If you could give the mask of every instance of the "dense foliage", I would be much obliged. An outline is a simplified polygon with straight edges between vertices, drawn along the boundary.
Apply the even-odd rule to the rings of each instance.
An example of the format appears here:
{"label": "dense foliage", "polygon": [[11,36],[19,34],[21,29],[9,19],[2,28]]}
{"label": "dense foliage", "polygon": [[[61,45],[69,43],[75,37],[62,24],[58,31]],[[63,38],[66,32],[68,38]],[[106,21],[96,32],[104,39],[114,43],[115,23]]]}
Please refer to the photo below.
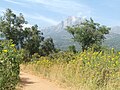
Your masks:
{"label": "dense foliage", "polygon": [[89,20],[87,20],[83,22],[80,24],[72,26],[73,27],[68,26],[66,30],[71,34],[73,35],[74,42],[75,41],[77,41],[81,46],[83,51],[88,49],[89,48],[94,47],[95,50],[100,50],[102,43],[102,42],[105,38],[105,34],[108,34],[110,29],[111,28],[105,27],[107,26],[102,26],[98,23],[96,23],[91,19]]}
{"label": "dense foliage", "polygon": [[42,43],[40,48],[40,52],[42,52],[42,55],[45,55],[43,56],[48,55],[52,53],[56,52],[56,51],[53,40],[52,38],[48,38],[46,39],[45,39],[43,43]]}
{"label": "dense foliage", "polygon": [[78,54],[69,53],[67,52],[63,52],[56,54],[53,55],[49,57],[46,57],[36,58],[37,60],[28,64],[29,65],[24,68],[29,68],[29,70],[32,69],[32,70],[37,72],[37,74],[43,74],[44,76],[53,80],[57,80],[56,79],[62,82],[63,83],[67,83],[72,89],[73,90],[73,88],[76,90],[119,90],[120,88],[120,72],[119,74],[120,66],[120,53],[115,53],[113,49],[109,51],[94,52],[90,50],[91,51],[85,51]]}
{"label": "dense foliage", "polygon": [[5,12],[3,17],[1,17],[0,22],[0,31],[3,32],[6,38],[6,39],[10,40],[11,38],[13,40],[14,44],[19,45],[19,44],[22,45],[24,38],[23,30],[23,26],[26,22],[25,19],[21,13],[20,13],[18,17],[16,14],[15,14],[9,9],[7,9],[6,12]]}
{"label": "dense foliage", "polygon": [[20,68],[19,65],[21,62],[22,57],[20,51],[17,51],[15,47],[15,43],[14,45],[12,41],[0,41],[0,90],[14,90],[19,80],[19,72]]}
{"label": "dense foliage", "polygon": [[[25,37],[25,41],[23,43],[23,48],[29,51],[31,56],[32,55],[35,53],[39,53],[39,49],[41,45],[40,43],[44,40],[44,37],[43,37],[41,32],[38,30],[38,26],[36,25],[34,26],[33,26],[30,28],[25,28],[24,33]],[[42,52],[41,51],[41,53],[42,53]]]}
{"label": "dense foliage", "polygon": [[70,52],[76,53],[77,51],[75,46],[73,45],[71,46],[68,47],[68,48]]}
{"label": "dense foliage", "polygon": [[[52,38],[48,38],[44,40],[43,34],[39,29],[37,25],[36,25],[29,27],[25,27],[28,22],[25,20],[24,16],[20,13],[18,16],[9,9],[8,8],[4,14],[5,15],[1,17],[0,22],[0,30],[5,36],[5,38],[9,40],[12,39],[14,44],[16,44],[17,48],[17,49],[21,49],[21,48],[26,50],[29,51],[30,56],[31,56],[35,53],[37,53],[41,55],[48,55],[50,53],[54,52],[55,50],[54,44]],[[42,48],[42,52],[41,50]]]}
{"label": "dense foliage", "polygon": [[66,83],[73,88],[73,87],[77,90],[81,89],[88,90],[86,89],[95,90],[99,89],[102,90],[106,90],[110,89],[113,90],[120,89],[120,72],[119,74],[120,68],[120,51],[119,53],[114,51],[114,49],[110,50],[108,49],[102,48],[102,43],[105,38],[105,35],[109,33],[110,28],[106,27],[94,22],[92,19],[88,20],[87,20],[79,25],[75,25],[71,27],[67,27],[67,31],[71,34],[73,35],[73,39],[79,43],[82,47],[83,52],[78,52],[75,47],[76,46],[70,46],[68,47],[69,51],[60,51],[55,49],[54,43],[52,38],[47,38],[46,40],[43,36],[43,33],[39,30],[37,25],[31,26],[32,27],[27,27],[23,26],[27,23],[25,19],[22,14],[17,15],[13,13],[10,9],[7,9],[3,17],[0,18],[0,25],[1,37],[5,36],[6,40],[0,41],[0,90],[14,90],[17,83],[18,83],[19,79],[19,72],[20,68],[19,66],[21,62],[26,61],[24,62],[30,61],[32,62],[25,63],[25,65],[27,64],[26,68],[32,69],[38,73],[42,74],[46,77],[56,80],[56,79],[64,83]]}

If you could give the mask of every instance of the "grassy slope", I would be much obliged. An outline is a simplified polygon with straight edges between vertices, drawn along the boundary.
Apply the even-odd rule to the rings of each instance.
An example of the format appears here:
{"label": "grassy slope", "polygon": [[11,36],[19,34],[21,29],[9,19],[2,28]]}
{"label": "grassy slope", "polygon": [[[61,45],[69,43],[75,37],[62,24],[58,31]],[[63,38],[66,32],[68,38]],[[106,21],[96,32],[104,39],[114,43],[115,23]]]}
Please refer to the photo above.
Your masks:
{"label": "grassy slope", "polygon": [[120,55],[116,53],[114,53],[114,50],[110,50],[112,51],[104,52],[105,53],[101,52],[100,53],[96,52],[88,51],[82,53],[76,54],[72,54],[67,52],[65,53],[61,53],[53,55],[50,57],[42,57],[38,59],[38,61],[31,62],[24,65],[24,70],[28,70],[33,72],[33,73],[37,75],[41,75],[51,80],[54,80],[61,83],[67,87],[71,87],[68,89],[73,90],[119,90],[120,88],[120,71],[119,73],[120,67]]}

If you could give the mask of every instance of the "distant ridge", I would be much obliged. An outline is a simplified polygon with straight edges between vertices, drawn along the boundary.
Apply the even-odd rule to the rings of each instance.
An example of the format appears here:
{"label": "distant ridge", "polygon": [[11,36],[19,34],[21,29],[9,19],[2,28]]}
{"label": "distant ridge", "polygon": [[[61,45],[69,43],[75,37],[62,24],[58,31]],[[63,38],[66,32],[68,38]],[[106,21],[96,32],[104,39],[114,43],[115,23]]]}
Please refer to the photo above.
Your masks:
{"label": "distant ridge", "polygon": [[[83,18],[72,16],[71,16],[66,19],[62,21],[57,25],[51,26],[52,27],[47,27],[43,29],[42,30],[42,31],[46,37],[52,37],[54,41],[56,47],[61,49],[63,50],[65,50],[69,47],[67,46],[74,45],[78,48],[80,48],[79,44],[74,42],[71,38],[72,38],[72,35],[71,35],[65,30],[66,26],[70,26],[74,25],[79,24],[82,22],[84,22],[85,19]],[[110,48],[112,47],[117,49],[120,50],[120,26],[116,26],[111,28],[113,29],[111,30],[109,35],[106,35],[106,39],[104,43],[105,46],[109,46]]]}

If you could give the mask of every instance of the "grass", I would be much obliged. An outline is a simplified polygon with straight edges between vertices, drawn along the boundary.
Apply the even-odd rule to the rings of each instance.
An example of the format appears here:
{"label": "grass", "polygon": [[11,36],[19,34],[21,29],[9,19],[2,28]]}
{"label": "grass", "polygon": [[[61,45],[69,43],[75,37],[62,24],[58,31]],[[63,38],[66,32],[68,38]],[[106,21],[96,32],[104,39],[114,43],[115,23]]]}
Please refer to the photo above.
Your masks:
{"label": "grass", "polygon": [[71,90],[120,90],[120,53],[115,53],[114,50],[110,50],[110,51],[99,52],[87,51],[76,54],[74,54],[66,52],[61,53],[52,55],[48,57],[41,57],[37,59],[35,58],[36,59],[32,62],[27,63],[23,65],[24,70],[28,70],[33,72],[33,73],[37,75],[41,75],[46,78],[50,79],[50,80],[59,82],[59,84],[61,84],[66,87],[67,87]]}

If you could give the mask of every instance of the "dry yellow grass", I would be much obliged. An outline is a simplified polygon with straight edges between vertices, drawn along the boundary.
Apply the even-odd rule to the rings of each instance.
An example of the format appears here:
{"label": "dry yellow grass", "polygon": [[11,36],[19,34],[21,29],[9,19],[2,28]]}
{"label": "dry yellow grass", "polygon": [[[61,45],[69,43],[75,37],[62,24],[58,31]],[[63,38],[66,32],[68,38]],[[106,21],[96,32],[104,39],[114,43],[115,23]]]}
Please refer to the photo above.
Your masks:
{"label": "dry yellow grass", "polygon": [[[119,53],[114,53],[113,51],[105,52],[97,52],[87,51],[75,55],[67,54],[62,56],[61,54],[59,57],[53,56],[56,58],[42,57],[37,61],[31,62],[23,65],[21,66],[25,69],[22,70],[28,70],[26,71],[31,72],[34,74],[42,76],[58,83],[65,87],[67,87],[71,90],[120,90],[120,57]],[[66,60],[68,61],[65,61]]]}

